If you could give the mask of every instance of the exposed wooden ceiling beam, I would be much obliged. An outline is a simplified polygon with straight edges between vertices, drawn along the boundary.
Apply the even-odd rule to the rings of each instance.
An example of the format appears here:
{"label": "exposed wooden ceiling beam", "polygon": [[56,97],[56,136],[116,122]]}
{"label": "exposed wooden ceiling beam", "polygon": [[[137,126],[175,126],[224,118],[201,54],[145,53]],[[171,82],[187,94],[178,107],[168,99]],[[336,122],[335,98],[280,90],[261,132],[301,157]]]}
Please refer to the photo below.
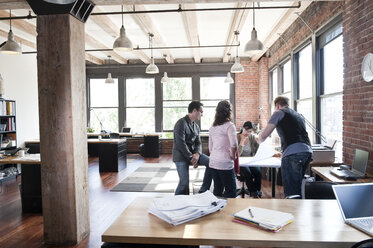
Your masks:
{"label": "exposed wooden ceiling beam", "polygon": [[[32,42],[24,39],[20,37],[15,34],[14,35],[14,30],[13,32],[15,41],[18,42],[21,46],[27,46],[35,50],[36,50],[36,46],[35,42]],[[9,30],[5,31],[0,29],[0,36],[1,36],[6,39],[3,41],[6,41],[8,37],[8,34]]]}
{"label": "exposed wooden ceiling beam", "polygon": [[85,57],[86,61],[88,61],[94,64],[101,65],[105,64],[104,63],[104,61],[96,57],[91,54],[87,53],[85,53]]}
{"label": "exposed wooden ceiling beam", "polygon": [[[142,30],[146,33],[150,33],[154,34],[153,41],[153,42],[157,44],[162,47],[167,47],[161,35],[148,14],[135,14],[137,15],[132,15],[132,17]],[[168,63],[174,63],[174,59],[169,50],[160,50],[166,56],[165,58]],[[136,6],[136,10],[141,11],[143,11],[147,9],[143,6]],[[127,5],[128,6],[124,6],[124,10],[127,11],[133,11],[132,7]]]}
{"label": "exposed wooden ceiling beam", "polygon": [[[105,16],[97,15],[95,16],[91,16],[90,19],[92,21],[98,25],[100,27],[108,34],[113,37],[118,37],[120,28],[115,25],[108,16]],[[135,50],[131,52],[146,64],[150,64],[150,58],[143,51],[139,50]],[[96,7],[95,10],[98,11],[102,11]]]}
{"label": "exposed wooden ceiling beam", "polygon": [[[234,32],[237,31],[241,32],[242,28],[246,21],[249,11],[247,10],[235,10],[234,15],[230,28],[228,36],[226,42],[227,45],[231,45],[235,41],[235,37]],[[224,49],[223,58],[223,62],[228,62],[229,58],[228,53],[232,54],[234,56],[236,55],[231,52],[232,47],[227,47]],[[247,7],[248,3],[238,3],[236,7]]]}
{"label": "exposed wooden ceiling beam", "polygon": [[[263,42],[263,46],[266,47],[264,51],[258,54],[253,56],[251,59],[253,61],[258,61],[263,55],[267,50],[267,49],[273,45],[275,41],[279,38],[278,34],[282,34],[298,17],[295,13],[296,12],[302,13],[311,3],[312,2],[306,2],[302,4],[300,8],[296,9],[288,9],[285,13],[280,20],[272,30],[271,32]],[[298,3],[296,0],[293,4],[293,5],[297,5]]]}
{"label": "exposed wooden ceiling beam", "polygon": [[[198,30],[197,17],[195,12],[182,12],[182,15],[184,24],[188,38],[190,45],[196,46],[200,46],[199,35]],[[198,49],[192,49],[195,63],[200,63],[201,61],[200,50]],[[196,9],[195,4],[184,4],[183,3],[182,8],[194,9],[195,7]]]}

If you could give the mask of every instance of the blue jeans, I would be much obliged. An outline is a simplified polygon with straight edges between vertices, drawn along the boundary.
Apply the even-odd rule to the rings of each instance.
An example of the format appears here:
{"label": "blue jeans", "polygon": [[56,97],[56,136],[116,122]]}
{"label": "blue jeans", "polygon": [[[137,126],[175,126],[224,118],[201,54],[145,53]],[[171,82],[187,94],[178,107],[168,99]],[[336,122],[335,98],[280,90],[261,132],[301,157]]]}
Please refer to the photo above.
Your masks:
{"label": "blue jeans", "polygon": [[[189,195],[189,171],[190,161],[182,161],[178,162],[175,162],[177,170],[179,177],[179,183],[176,189],[175,194],[175,195],[179,195],[183,194],[185,195]],[[210,189],[211,184],[212,180],[212,172],[210,168],[209,167],[209,157],[204,154],[201,154],[198,162],[201,166],[202,165],[206,166],[205,175],[204,173],[203,183],[200,189],[199,193],[202,193]]]}
{"label": "blue jeans", "polygon": [[301,188],[302,182],[305,172],[309,165],[312,159],[312,154],[305,152],[300,153],[292,154],[282,158],[281,167],[282,178],[282,182],[284,187],[284,193],[285,197],[292,195],[301,195]]}
{"label": "blue jeans", "polygon": [[234,169],[228,170],[223,170],[211,169],[213,173],[214,183],[214,187],[213,194],[216,196],[221,196],[229,198],[235,198],[237,194],[236,191],[236,184],[235,173]]}

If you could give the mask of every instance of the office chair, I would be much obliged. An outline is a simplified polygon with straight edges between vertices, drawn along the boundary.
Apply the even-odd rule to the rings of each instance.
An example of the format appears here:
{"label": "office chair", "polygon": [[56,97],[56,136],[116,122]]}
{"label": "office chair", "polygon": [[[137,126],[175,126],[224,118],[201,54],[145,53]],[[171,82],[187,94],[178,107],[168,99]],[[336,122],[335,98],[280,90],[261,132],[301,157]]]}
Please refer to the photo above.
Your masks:
{"label": "office chair", "polygon": [[373,239],[368,239],[366,240],[365,240],[358,242],[351,247],[352,248],[373,248]]}
{"label": "office chair", "polygon": [[242,183],[241,188],[237,189],[236,196],[241,195],[242,198],[245,198],[245,194],[249,195],[250,197],[250,193],[245,187],[245,178],[241,175],[240,170],[239,161],[238,150],[236,154],[236,159],[234,161],[234,167],[236,175],[237,180]]}
{"label": "office chair", "polygon": [[119,133],[110,133],[110,138],[113,139],[120,139],[120,137]]}
{"label": "office chair", "polygon": [[304,185],[304,194],[303,198],[306,199],[336,199],[334,193],[332,189],[332,185],[334,185],[337,183],[321,181],[308,182],[306,181]]}

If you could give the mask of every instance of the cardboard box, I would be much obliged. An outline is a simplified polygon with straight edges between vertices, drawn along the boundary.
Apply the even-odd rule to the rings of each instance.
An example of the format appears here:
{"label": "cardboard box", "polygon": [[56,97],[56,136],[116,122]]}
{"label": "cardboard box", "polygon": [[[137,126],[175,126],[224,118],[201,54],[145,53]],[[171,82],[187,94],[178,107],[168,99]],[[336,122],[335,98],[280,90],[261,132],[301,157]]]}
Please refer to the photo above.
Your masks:
{"label": "cardboard box", "polygon": [[330,149],[325,148],[325,149],[320,150],[322,149],[313,150],[313,163],[333,163],[335,160],[335,151]]}

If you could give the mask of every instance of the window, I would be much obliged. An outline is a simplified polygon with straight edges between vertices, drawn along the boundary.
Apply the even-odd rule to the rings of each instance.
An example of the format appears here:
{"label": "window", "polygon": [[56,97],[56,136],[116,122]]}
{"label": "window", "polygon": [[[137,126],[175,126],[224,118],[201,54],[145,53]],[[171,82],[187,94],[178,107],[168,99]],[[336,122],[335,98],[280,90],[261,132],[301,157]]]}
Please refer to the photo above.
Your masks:
{"label": "window", "polygon": [[200,95],[201,101],[204,105],[203,110],[204,108],[203,116],[201,119],[201,130],[208,130],[212,125],[214,120],[216,107],[219,101],[224,100],[230,100],[230,84],[224,83],[225,77],[200,77]]}
{"label": "window", "polygon": [[278,95],[278,76],[277,69],[274,69],[271,74],[272,86],[272,103],[273,101]]}
{"label": "window", "polygon": [[136,132],[155,132],[155,86],[153,78],[138,78],[134,79],[126,79],[126,122],[128,127],[131,127],[131,131]]}
{"label": "window", "polygon": [[188,106],[192,99],[192,82],[191,78],[169,78],[168,83],[163,84],[163,131],[172,131],[177,120],[185,116],[188,112]]}
{"label": "window", "polygon": [[[313,118],[312,99],[312,49],[311,44],[307,45],[307,46],[297,53],[296,57],[297,63],[297,85],[298,93],[297,91],[298,98],[296,104],[297,104],[296,109],[298,113],[302,114],[308,123],[312,123]],[[315,143],[315,137],[314,132],[310,126],[306,124],[306,129],[309,135],[311,143]]]}
{"label": "window", "polygon": [[[342,32],[342,28],[337,25],[336,28],[332,29],[319,39],[324,42],[324,37],[331,37],[333,40],[326,40],[325,44],[321,43],[321,47],[320,51],[322,60],[320,61],[322,73],[321,74],[321,82],[322,87],[320,99],[320,111],[321,133],[328,139],[333,139],[337,140],[336,153],[336,157],[342,157],[342,144],[343,118],[342,114],[343,110],[343,102],[342,104],[343,92],[343,44],[341,32]],[[335,37],[336,33],[340,36]]]}
{"label": "window", "polygon": [[89,120],[90,126],[95,132],[99,132],[102,130],[108,130],[115,131],[119,130],[118,125],[118,80],[114,77],[114,84],[106,84],[104,79],[90,79],[90,103]]}
{"label": "window", "polygon": [[289,60],[283,64],[282,69],[282,91],[281,95],[291,99],[291,64],[291,60]]}

